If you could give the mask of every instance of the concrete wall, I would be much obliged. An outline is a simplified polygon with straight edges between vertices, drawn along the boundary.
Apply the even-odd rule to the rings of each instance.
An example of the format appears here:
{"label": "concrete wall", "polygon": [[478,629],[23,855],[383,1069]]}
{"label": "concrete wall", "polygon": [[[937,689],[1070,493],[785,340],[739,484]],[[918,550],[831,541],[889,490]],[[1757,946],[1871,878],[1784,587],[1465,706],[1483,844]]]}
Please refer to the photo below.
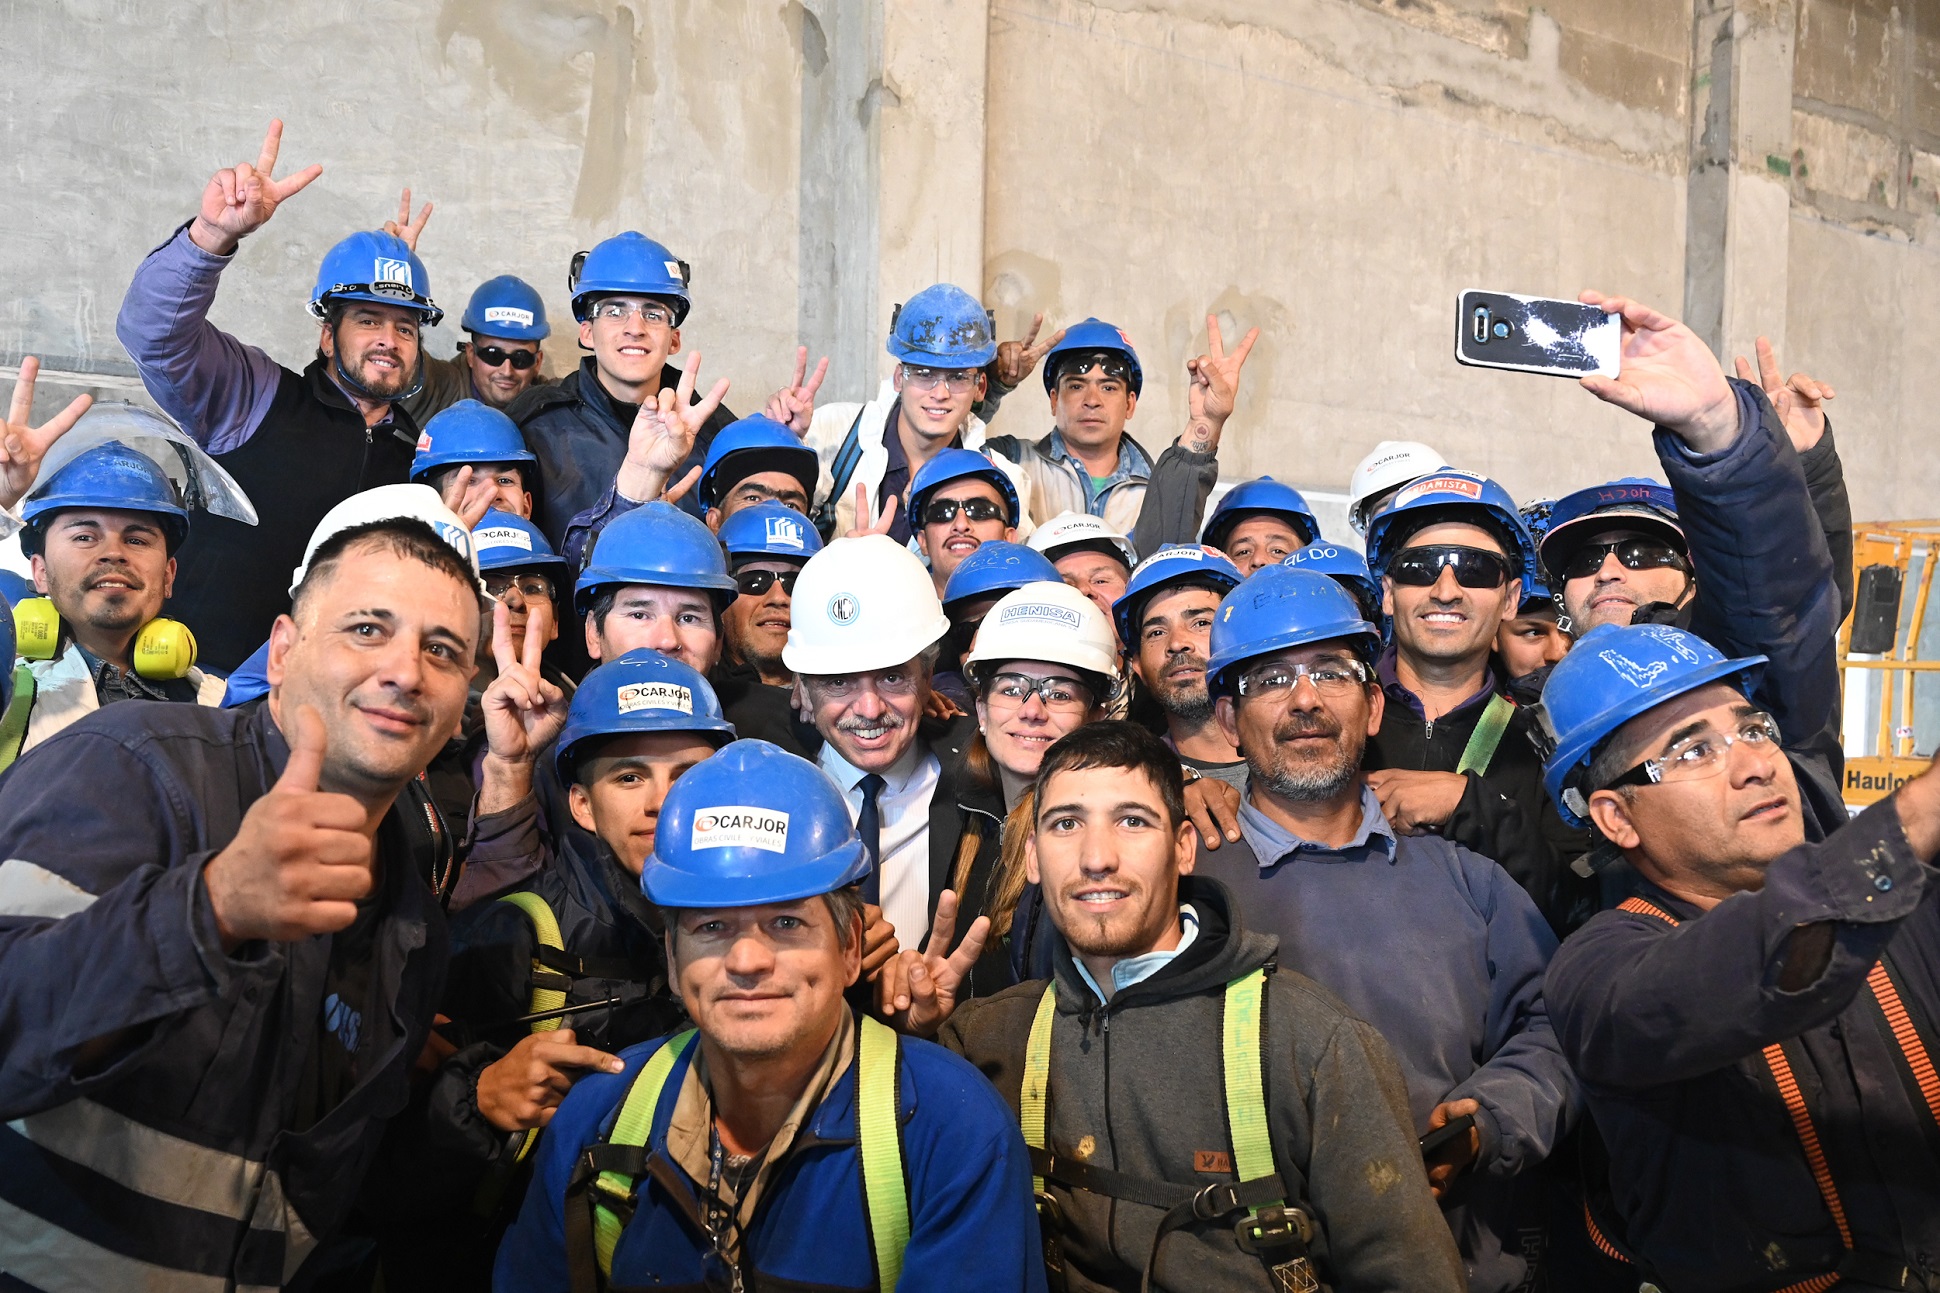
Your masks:
{"label": "concrete wall", "polygon": [[[286,166],[323,161],[326,174],[245,246],[219,297],[215,320],[291,364],[307,360],[315,333],[301,312],[318,255],[338,235],[390,215],[402,184],[440,205],[423,245],[440,299],[454,311],[478,279],[509,270],[537,284],[561,319],[569,255],[621,226],[658,235],[693,263],[697,301],[683,340],[735,383],[729,404],[751,410],[787,375],[797,338],[834,357],[830,394],[861,395],[888,367],[880,343],[892,304],[939,277],[982,289],[1008,336],[1040,309],[1058,323],[1098,314],[1128,329],[1149,373],[1134,431],[1156,448],[1184,421],[1183,362],[1204,347],[1204,313],[1263,329],[1221,465],[1336,489],[1374,440],[1418,437],[1530,498],[1652,466],[1647,429],[1562,381],[1462,368],[1451,360],[1455,294],[1469,286],[1567,296],[1592,285],[1704,316],[1708,334],[1740,346],[1761,330],[1782,341],[1781,358],[1838,386],[1835,420],[1862,517],[1940,513],[1931,377],[1940,189],[1940,0],[1010,0],[381,0],[357,6],[82,0],[8,8],[0,43],[19,75],[0,88],[9,183],[0,195],[0,362],[30,352],[108,385],[130,370],[111,333],[120,293],[138,258],[190,213],[211,170],[253,154],[270,115],[286,119]],[[1004,407],[998,429],[1036,435],[1048,426],[1041,396],[1025,390]],[[566,334],[552,348],[556,368],[577,357]],[[456,318],[431,343],[449,350]]]}

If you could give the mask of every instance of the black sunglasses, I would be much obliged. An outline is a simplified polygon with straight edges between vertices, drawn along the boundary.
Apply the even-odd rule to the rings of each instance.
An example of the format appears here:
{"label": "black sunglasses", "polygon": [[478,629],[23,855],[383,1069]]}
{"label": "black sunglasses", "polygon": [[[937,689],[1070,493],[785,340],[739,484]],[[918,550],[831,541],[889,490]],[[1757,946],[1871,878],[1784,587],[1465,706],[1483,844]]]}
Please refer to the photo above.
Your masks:
{"label": "black sunglasses", "polygon": [[489,367],[497,367],[509,361],[515,370],[523,371],[532,367],[537,363],[539,357],[537,351],[509,350],[495,346],[473,347],[472,353],[480,362]]}
{"label": "black sunglasses", "polygon": [[1601,569],[1608,555],[1615,554],[1621,566],[1633,571],[1657,568],[1688,569],[1687,558],[1670,545],[1657,539],[1631,538],[1608,543],[1587,545],[1573,553],[1564,566],[1563,574],[1566,579],[1576,579],[1592,575]]}
{"label": "black sunglasses", "polygon": [[778,581],[785,595],[792,596],[799,574],[798,569],[779,572],[766,569],[749,569],[738,572],[734,577],[739,595],[762,596]]}
{"label": "black sunglasses", "polygon": [[995,501],[981,497],[965,499],[943,498],[931,499],[925,506],[923,514],[923,525],[935,525],[952,523],[960,508],[970,522],[978,523],[1007,518],[1006,509]]}
{"label": "black sunglasses", "polygon": [[1504,586],[1514,574],[1507,557],[1490,551],[1455,545],[1430,545],[1405,549],[1392,559],[1386,572],[1397,586],[1428,587],[1436,584],[1443,568],[1452,568],[1458,585],[1472,589],[1494,589]]}

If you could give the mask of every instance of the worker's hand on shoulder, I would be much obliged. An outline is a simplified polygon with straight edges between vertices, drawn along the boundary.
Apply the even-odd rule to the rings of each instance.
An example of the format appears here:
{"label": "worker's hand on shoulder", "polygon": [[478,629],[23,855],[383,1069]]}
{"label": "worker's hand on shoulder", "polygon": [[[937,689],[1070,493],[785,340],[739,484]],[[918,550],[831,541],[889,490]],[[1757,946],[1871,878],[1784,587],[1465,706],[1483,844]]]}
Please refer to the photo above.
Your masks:
{"label": "worker's hand on shoulder", "polygon": [[343,929],[355,920],[357,902],[371,893],[373,847],[364,806],[350,796],[318,789],[328,745],[324,724],[316,711],[305,705],[289,717],[289,759],[277,784],[250,806],[233,841],[205,865],[204,878],[225,952],[255,939],[288,942]]}

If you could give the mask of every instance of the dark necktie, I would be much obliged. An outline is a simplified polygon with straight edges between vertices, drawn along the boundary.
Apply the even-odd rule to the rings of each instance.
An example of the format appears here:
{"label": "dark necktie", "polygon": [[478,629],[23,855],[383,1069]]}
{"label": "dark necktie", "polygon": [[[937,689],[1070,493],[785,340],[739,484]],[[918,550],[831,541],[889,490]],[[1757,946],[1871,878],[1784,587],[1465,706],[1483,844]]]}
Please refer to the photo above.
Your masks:
{"label": "dark necktie", "polygon": [[880,836],[881,824],[878,797],[886,784],[884,778],[878,774],[868,773],[859,782],[863,797],[857,823],[858,835],[871,861],[871,870],[862,882],[863,895],[866,903],[879,906],[881,901],[880,850]]}

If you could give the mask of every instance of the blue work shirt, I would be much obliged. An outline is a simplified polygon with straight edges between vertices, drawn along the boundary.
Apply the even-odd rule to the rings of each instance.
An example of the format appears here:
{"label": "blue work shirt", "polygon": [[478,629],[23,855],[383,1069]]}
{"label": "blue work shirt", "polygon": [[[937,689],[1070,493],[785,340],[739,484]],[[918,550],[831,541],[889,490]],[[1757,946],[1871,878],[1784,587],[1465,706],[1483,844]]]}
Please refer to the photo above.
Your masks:
{"label": "blue work shirt", "polygon": [[1436,836],[1396,836],[1371,789],[1362,788],[1362,821],[1352,841],[1338,847],[1298,838],[1243,799],[1238,817],[1243,841],[1199,852],[1196,872],[1226,883],[1254,926],[1280,938],[1282,964],[1319,982],[1384,1035],[1403,1072],[1418,1133],[1437,1104],[1471,1098],[1479,1102],[1480,1153],[1474,1168],[1454,1182],[1444,1206],[1477,1291],[1515,1288],[1527,1268],[1514,1240],[1521,1213],[1513,1178],[1543,1161],[1575,1118],[1579,1092],[1546,1015],[1541,984],[1557,941],[1529,895],[1495,863]]}

